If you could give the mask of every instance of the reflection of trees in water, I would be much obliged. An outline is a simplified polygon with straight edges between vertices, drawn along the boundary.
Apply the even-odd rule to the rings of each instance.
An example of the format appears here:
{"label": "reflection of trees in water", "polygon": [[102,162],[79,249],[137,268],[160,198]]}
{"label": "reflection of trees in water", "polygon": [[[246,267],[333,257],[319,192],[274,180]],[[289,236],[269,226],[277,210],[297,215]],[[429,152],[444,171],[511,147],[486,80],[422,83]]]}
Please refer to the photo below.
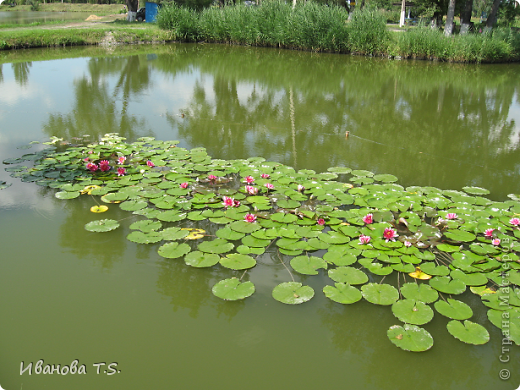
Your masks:
{"label": "reflection of trees in water", "polygon": [[[149,67],[141,65],[140,56],[136,56],[109,58],[92,58],[89,62],[89,74],[74,81],[75,95],[76,100],[73,110],[68,115],[50,114],[48,121],[43,130],[50,136],[55,135],[69,140],[73,137],[89,134],[95,138],[109,132],[117,132],[122,136],[134,140],[137,136],[152,135],[151,130],[146,130],[145,119],[136,119],[128,109],[128,104],[134,96],[138,96],[141,92],[149,86]],[[109,82],[105,79],[111,75],[121,75],[112,93],[110,93]],[[121,113],[118,108],[118,104],[122,104]]]}
{"label": "reflection of trees in water", "polygon": [[[463,343],[449,335],[446,329],[448,319],[436,313],[431,323],[421,326],[431,333],[435,343],[429,351],[417,353],[401,351],[389,341],[386,333],[390,326],[402,323],[393,316],[389,306],[384,307],[371,304],[363,300],[351,305],[345,305],[329,302],[317,311],[324,325],[331,333],[331,341],[335,348],[342,353],[351,371],[355,371],[364,380],[362,388],[385,389],[409,389],[416,388],[418,383],[436,383],[436,377],[451,378],[456,388],[480,388],[482,376],[469,374],[479,372],[488,373],[493,379],[503,366],[497,359],[501,354],[501,338],[499,330],[486,325],[490,332],[491,341],[483,346],[474,346]],[[496,360],[489,361],[488,356],[497,356]],[[471,360],[471,370],[465,369]],[[432,364],[436,367],[432,370],[426,369]],[[427,388],[436,388],[428,384]],[[505,385],[501,389],[510,388]]]}
{"label": "reflection of trees in water", "polygon": [[[192,56],[179,57],[173,73],[195,68],[200,70],[192,98],[185,109],[186,117],[182,118],[174,113],[169,113],[168,120],[191,145],[205,146],[214,157],[243,158],[258,155],[300,168],[324,170],[335,164],[396,174],[402,183],[427,185],[441,182],[456,188],[473,183],[487,183],[492,176],[495,190],[511,179],[510,174],[519,168],[513,154],[518,148],[517,125],[508,117],[519,85],[513,68],[509,65],[481,67],[393,61],[323,55],[318,57],[305,53],[236,49],[208,50],[210,54],[193,49]],[[159,60],[157,67],[168,73]],[[345,131],[350,131],[349,140],[345,139]]]}
{"label": "reflection of trees in water", "polygon": [[159,268],[157,285],[160,293],[170,298],[174,311],[180,308],[188,309],[191,317],[197,318],[201,307],[213,306],[216,310],[218,315],[223,314],[229,319],[233,318],[238,312],[244,308],[245,302],[241,301],[231,302],[222,300],[214,296],[211,291],[212,287],[221,280],[232,277],[236,272],[231,271],[218,265],[210,269],[206,268],[197,269],[186,265],[182,259],[163,259],[158,262]]}
{"label": "reflection of trees in water", "polygon": [[[118,205],[109,205],[109,216],[99,217],[92,217],[100,215],[91,213],[90,208],[97,203],[87,194],[71,201],[67,201],[55,199],[57,206],[65,209],[64,215],[64,219],[59,226],[59,242],[61,247],[79,258],[88,260],[104,269],[111,269],[114,263],[122,260],[128,243],[126,239],[127,232],[121,227],[113,231],[104,233],[95,233],[85,230],[84,225],[89,222],[98,219],[110,218],[118,220],[124,218],[126,213],[119,210]],[[42,192],[50,192],[47,196],[54,196],[55,189],[43,189]]]}
{"label": "reflection of trees in water", "polygon": [[29,74],[29,68],[32,66],[32,62],[17,62],[11,64],[14,73],[14,77],[17,83],[21,86],[23,86],[27,83]]}

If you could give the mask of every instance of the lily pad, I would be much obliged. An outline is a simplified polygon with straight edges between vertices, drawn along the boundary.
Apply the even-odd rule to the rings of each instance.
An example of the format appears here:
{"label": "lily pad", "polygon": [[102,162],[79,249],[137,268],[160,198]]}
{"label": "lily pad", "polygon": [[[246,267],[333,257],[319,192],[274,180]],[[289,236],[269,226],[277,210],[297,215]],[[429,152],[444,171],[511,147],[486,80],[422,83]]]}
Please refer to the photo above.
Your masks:
{"label": "lily pad", "polygon": [[307,275],[317,275],[318,271],[317,270],[321,268],[323,269],[327,269],[327,265],[326,261],[321,258],[314,256],[298,256],[291,259],[290,264],[293,269],[299,273]]}
{"label": "lily pad", "polygon": [[476,236],[472,233],[466,231],[460,230],[449,230],[449,231],[445,233],[445,236],[455,241],[464,242],[470,242],[475,240]]}
{"label": "lily pad", "polygon": [[230,251],[234,248],[234,244],[229,242],[224,239],[218,238],[211,241],[204,241],[198,245],[198,250],[207,253],[214,253],[218,254],[225,253]]}
{"label": "lily pad", "polygon": [[438,298],[438,292],[427,284],[406,283],[401,286],[400,292],[403,296],[408,299],[413,299],[427,303],[435,302]]}
{"label": "lily pad", "polygon": [[280,302],[287,304],[300,304],[310,300],[314,295],[314,290],[309,286],[305,286],[298,282],[285,282],[278,285],[273,289],[272,294],[273,298]]}
{"label": "lily pad", "polygon": [[486,195],[490,193],[490,191],[486,189],[479,187],[463,187],[462,189],[469,194],[476,195]]}
{"label": "lily pad", "polygon": [[368,276],[362,271],[352,267],[341,266],[334,269],[328,270],[328,276],[333,280],[337,282],[343,283],[347,283],[352,285],[363,284],[368,281]]}
{"label": "lily pad", "polygon": [[389,284],[385,284],[369,283],[361,287],[362,294],[365,299],[371,303],[381,305],[391,305],[396,302],[399,298],[399,293],[397,289]]}
{"label": "lily pad", "polygon": [[454,269],[456,270],[451,271],[450,276],[455,280],[460,280],[468,286],[481,286],[487,284],[488,280],[486,276],[481,273],[466,273],[458,269]]}
{"label": "lily pad", "polygon": [[454,299],[448,298],[447,302],[442,300],[435,302],[434,306],[437,311],[441,314],[451,319],[460,320],[464,320],[468,319],[473,315],[473,311],[468,305],[463,302]]}
{"label": "lily pad", "polygon": [[184,243],[171,242],[163,245],[158,249],[158,254],[163,257],[173,259],[181,257],[185,255],[191,251],[191,247],[188,244]]}
{"label": "lily pad", "polygon": [[448,294],[455,294],[453,295],[462,294],[466,289],[466,284],[458,279],[454,280],[447,276],[437,276],[433,278],[429,281],[430,286],[441,292]]}
{"label": "lily pad", "polygon": [[251,222],[241,221],[236,221],[229,224],[230,229],[234,230],[234,231],[242,233],[249,234],[253,232],[262,228],[258,223],[254,222],[250,223]]}
{"label": "lily pad", "polygon": [[216,254],[210,254],[198,251],[193,251],[189,253],[184,257],[185,264],[198,268],[210,267],[216,265],[220,260],[220,256]]}
{"label": "lily pad", "polygon": [[520,345],[520,309],[516,308],[511,308],[510,310],[502,311],[492,309],[488,310],[487,315],[491,323],[497,327],[502,330],[503,335],[509,337],[516,345]]}
{"label": "lily pad", "polygon": [[447,325],[448,332],[453,336],[464,343],[476,345],[480,345],[484,344],[488,342],[490,338],[488,331],[481,325],[468,320],[464,321],[464,324],[456,320],[451,320]]}
{"label": "lily pad", "polygon": [[106,232],[114,230],[120,226],[119,222],[115,220],[109,219],[102,219],[104,220],[100,220],[92,221],[90,222],[85,225],[85,229],[92,232]]}
{"label": "lily pad", "polygon": [[426,330],[415,325],[404,324],[404,326],[395,325],[390,327],[387,333],[387,335],[391,342],[400,348],[406,351],[419,352],[429,350],[433,345],[433,338]]}
{"label": "lily pad", "polygon": [[155,243],[160,241],[164,239],[163,238],[162,235],[158,232],[150,232],[134,231],[127,235],[128,240],[136,243],[145,244]]}
{"label": "lily pad", "polygon": [[324,294],[330,299],[336,302],[343,304],[351,304],[361,300],[362,296],[360,290],[352,286],[347,283],[335,283],[335,287],[331,286],[325,286],[323,289]]}
{"label": "lily pad", "polygon": [[428,305],[423,302],[412,299],[405,299],[395,302],[392,306],[392,311],[395,316],[401,321],[409,324],[420,325],[425,324],[429,322],[433,319],[434,313],[432,309]]}
{"label": "lily pad", "polygon": [[234,253],[233,254],[229,254],[225,257],[220,259],[220,264],[225,267],[235,270],[242,270],[251,268],[256,265],[256,260],[250,256],[244,254]]}
{"label": "lily pad", "polygon": [[185,230],[180,229],[182,228],[176,227],[171,227],[162,230],[160,232],[164,240],[177,240],[182,239],[189,235],[189,231]]}
{"label": "lily pad", "polygon": [[217,230],[216,235],[217,237],[228,240],[237,240],[241,239],[246,235],[243,233],[237,232],[233,230],[232,230],[227,226],[224,228],[220,228],[222,229]]}
{"label": "lily pad", "polygon": [[149,220],[142,220],[132,223],[129,228],[135,230],[139,230],[146,233],[148,232],[155,231],[161,228],[163,224],[159,221]]}
{"label": "lily pad", "polygon": [[76,198],[80,196],[80,192],[76,191],[70,191],[72,192],[66,191],[60,191],[55,194],[55,197],[59,199],[66,200],[72,199]]}
{"label": "lily pad", "polygon": [[236,278],[228,278],[230,279],[225,279],[219,282],[213,286],[212,291],[214,295],[222,299],[232,301],[237,300],[244,299],[250,296],[255,292],[255,288],[253,283],[249,281],[245,282],[241,282]]}

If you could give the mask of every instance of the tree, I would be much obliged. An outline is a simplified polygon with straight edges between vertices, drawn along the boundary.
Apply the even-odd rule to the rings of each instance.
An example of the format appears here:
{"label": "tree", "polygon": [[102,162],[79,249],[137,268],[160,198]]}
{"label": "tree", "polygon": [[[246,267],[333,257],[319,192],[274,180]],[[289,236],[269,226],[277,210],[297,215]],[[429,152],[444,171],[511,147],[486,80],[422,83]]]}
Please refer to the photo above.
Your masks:
{"label": "tree", "polygon": [[492,29],[496,23],[498,10],[501,0],[494,0],[493,3],[489,16],[486,22],[486,29]]}
{"label": "tree", "polygon": [[471,24],[471,19],[473,8],[473,0],[466,0],[465,4],[460,16],[461,22],[461,34],[464,34],[468,32]]}
{"label": "tree", "polygon": [[455,8],[456,1],[454,0],[450,0],[449,2],[447,16],[444,32],[445,36],[449,36],[452,35],[453,31],[454,20]]}
{"label": "tree", "polygon": [[126,0],[127,12],[128,12],[127,17],[127,21],[132,22],[136,20],[136,15],[138,8],[139,4],[139,0]]}

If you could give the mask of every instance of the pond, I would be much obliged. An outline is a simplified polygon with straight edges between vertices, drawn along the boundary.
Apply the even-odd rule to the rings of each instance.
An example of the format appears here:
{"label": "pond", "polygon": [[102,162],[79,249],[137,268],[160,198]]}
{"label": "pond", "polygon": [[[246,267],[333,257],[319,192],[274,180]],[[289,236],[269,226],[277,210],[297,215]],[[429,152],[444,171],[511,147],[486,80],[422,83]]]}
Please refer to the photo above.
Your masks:
{"label": "pond", "polygon": [[[479,297],[468,291],[456,297],[473,307],[473,320],[488,329],[491,341],[481,346],[467,345],[453,338],[445,328],[449,319],[437,314],[425,327],[433,336],[434,346],[427,352],[406,352],[393,345],[385,334],[391,325],[401,324],[388,306],[373,305],[363,300],[351,305],[341,305],[326,298],[321,289],[332,282],[325,271],[312,278],[293,272],[295,278],[315,288],[315,298],[301,305],[284,305],[271,298],[273,287],[292,278],[275,256],[264,258],[247,274],[257,290],[250,298],[235,302],[222,301],[210,292],[214,283],[239,273],[220,267],[197,269],[157,255],[158,244],[141,245],[125,240],[136,217],[113,206],[103,217],[121,220],[121,229],[95,235],[84,230],[85,223],[100,218],[88,209],[97,203],[88,195],[68,201],[55,198],[56,190],[19,180],[1,169],[0,180],[12,185],[0,191],[2,250],[0,297],[1,332],[0,385],[6,389],[136,389],[145,387],[190,389],[287,388],[313,389],[323,386],[333,389],[473,388],[516,389],[520,383],[520,355],[517,345],[503,351],[501,331],[490,323]],[[405,61],[243,47],[177,44],[162,46],[36,50],[0,53],[0,160],[42,149],[42,144],[23,149],[32,141],[47,141],[52,135],[68,140],[86,135],[96,138],[115,131],[131,142],[142,136],[179,141],[179,148],[204,147],[214,159],[245,159],[258,156],[296,168],[323,172],[334,165],[395,175],[402,186],[429,186],[460,191],[465,185],[488,188],[492,200],[503,201],[520,192],[519,170],[520,114],[518,65],[466,65]],[[48,375],[34,373],[39,359],[50,365],[85,365],[86,374]],[[20,372],[32,362],[32,374]],[[500,379],[506,371],[511,373],[509,380]]]}
{"label": "pond", "polygon": [[54,21],[81,20],[84,20],[89,17],[92,13],[84,12],[55,12],[33,11],[11,11],[9,12],[0,12],[0,25],[7,24],[29,24],[38,22],[42,23]]}

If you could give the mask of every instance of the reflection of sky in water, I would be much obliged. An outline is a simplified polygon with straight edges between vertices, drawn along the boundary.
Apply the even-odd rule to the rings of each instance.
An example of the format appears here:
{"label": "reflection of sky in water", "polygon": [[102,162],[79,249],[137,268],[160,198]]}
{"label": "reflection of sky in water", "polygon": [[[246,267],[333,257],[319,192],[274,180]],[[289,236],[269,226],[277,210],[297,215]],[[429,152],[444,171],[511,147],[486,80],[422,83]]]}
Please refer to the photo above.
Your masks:
{"label": "reflection of sky in water", "polygon": [[507,120],[508,122],[513,121],[515,125],[512,133],[510,136],[510,144],[504,149],[512,150],[517,149],[520,142],[520,104],[518,100],[518,93],[513,98],[513,102],[510,108],[509,114]]}

